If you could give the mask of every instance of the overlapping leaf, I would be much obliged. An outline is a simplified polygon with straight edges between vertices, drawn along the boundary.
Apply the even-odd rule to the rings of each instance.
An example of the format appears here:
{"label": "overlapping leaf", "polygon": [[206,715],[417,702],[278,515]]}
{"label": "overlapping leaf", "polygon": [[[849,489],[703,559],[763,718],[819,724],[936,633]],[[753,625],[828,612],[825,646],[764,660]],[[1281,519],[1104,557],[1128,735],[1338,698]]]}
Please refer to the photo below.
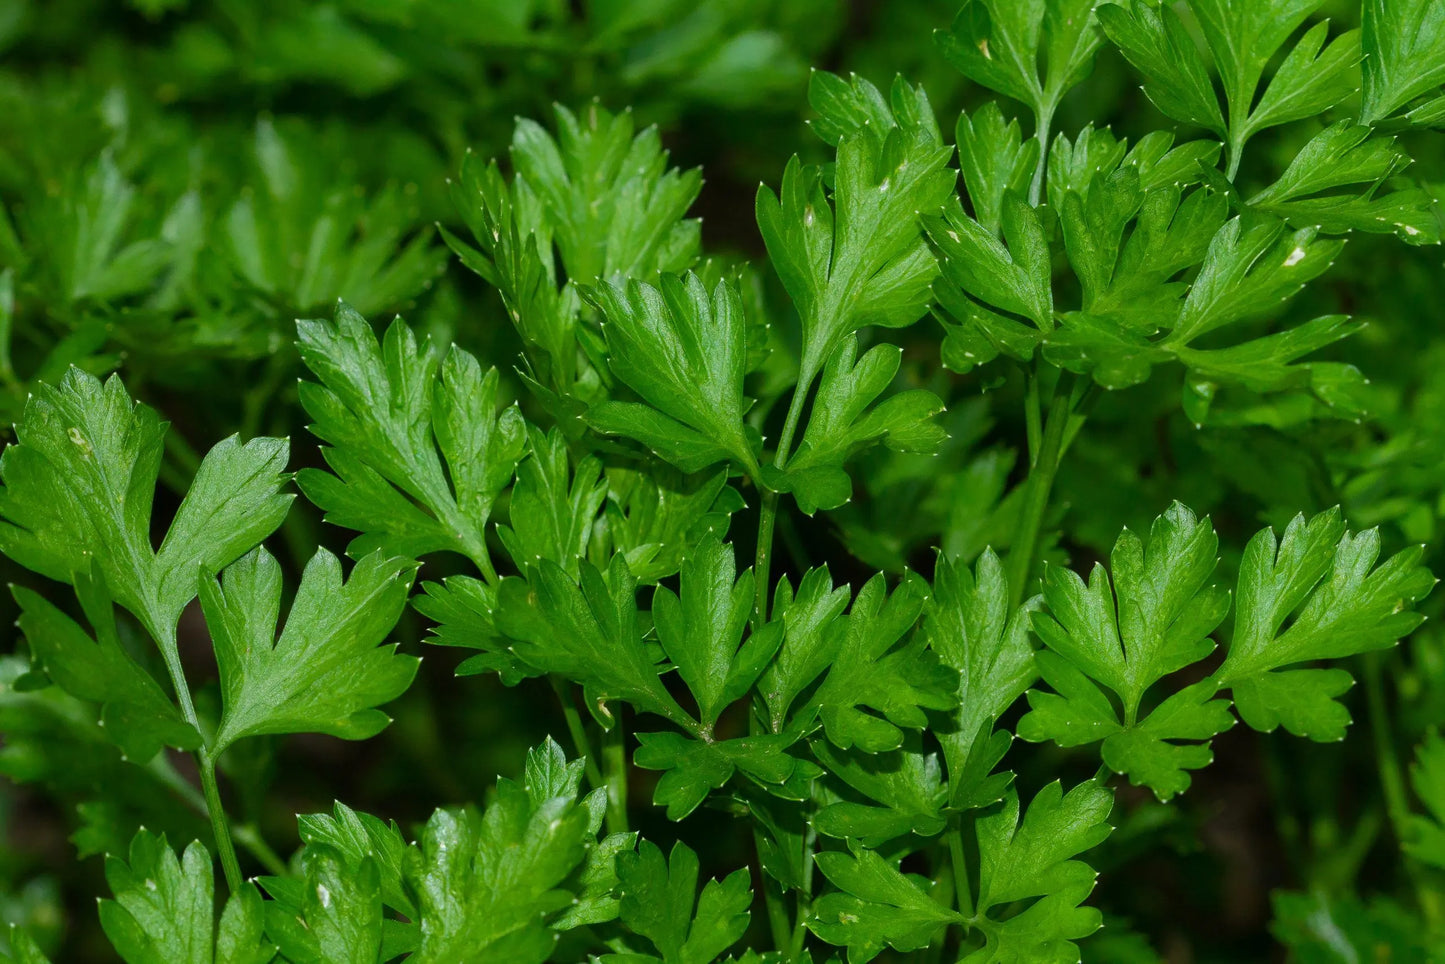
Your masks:
{"label": "overlapping leaf", "polygon": [[314,469],[303,470],[298,480],[308,498],[327,512],[327,520],[361,532],[349,549],[356,557],[377,550],[414,559],[438,551],[454,551],[469,557],[485,574],[493,571],[485,533],[492,506],[510,479],[525,446],[522,417],[514,405],[497,414],[497,372],[483,372],[473,356],[454,347],[440,363],[428,339],[419,343],[411,329],[397,318],[380,343],[363,317],[345,303],[338,305],[335,322],[298,321],[298,345],[303,360],[321,382],[301,382],[301,402],[313,420],[311,431],[330,446],[323,451],[335,475]]}
{"label": "overlapping leaf", "polygon": [[780,193],[760,185],[756,203],[757,220],[771,261],[803,320],[802,381],[806,387],[847,334],[871,325],[898,327],[914,323],[930,302],[928,289],[937,269],[920,231],[916,215],[939,210],[947,197],[955,176],[945,167],[950,151],[943,146],[931,111],[919,106],[921,94],[900,83],[894,88],[888,129],[866,115],[831,111],[832,125],[824,129],[840,133],[831,191],[825,190],[823,172],[791,159],[784,173]]}
{"label": "overlapping leaf", "polygon": [[1294,734],[1322,741],[1343,739],[1350,717],[1337,698],[1353,684],[1346,669],[1299,666],[1320,660],[1337,659],[1390,646],[1424,620],[1413,606],[1431,590],[1436,580],[1421,563],[1422,547],[1407,548],[1379,564],[1380,536],[1376,529],[1350,534],[1337,508],[1307,519],[1302,514],[1291,521],[1281,539],[1270,529],[1261,530],[1248,544],[1240,570],[1234,625],[1226,659],[1215,676],[1221,686],[1230,686],[1240,718],[1253,727],[1268,732],[1281,725]]}
{"label": "overlapping leaf", "polygon": [[218,922],[214,905],[214,873],[209,855],[199,842],[192,842],[179,860],[165,839],[142,829],[133,839],[127,857],[109,856],[106,862],[106,877],[114,898],[100,901],[99,913],[106,935],[127,964],[267,964],[277,951],[265,938],[263,900],[253,884],[247,883],[227,899]]}
{"label": "overlapping leaf", "polygon": [[[1087,584],[1071,571],[1052,567],[1046,571],[1044,597],[1048,611],[1035,614],[1034,627],[1047,649],[1037,655],[1038,671],[1054,692],[1029,691],[1030,713],[1019,722],[1018,735],[1033,741],[1049,739],[1067,747],[1103,740],[1104,763],[1165,800],[1190,786],[1187,772],[1213,760],[1207,741],[1233,724],[1227,701],[1211,699],[1218,685],[1208,681],[1178,691],[1141,716],[1140,709],[1145,693],[1162,678],[1204,658],[1214,647],[1210,634],[1228,612],[1228,594],[1211,581],[1217,561],[1217,540],[1208,519],[1201,520],[1177,503],[1155,521],[1147,542],[1125,529],[1111,555],[1113,586],[1101,563],[1096,565]],[[1122,715],[1100,688],[1111,690],[1121,704]]]}
{"label": "overlapping leaf", "polygon": [[243,736],[317,731],[355,740],[373,736],[391,721],[377,706],[398,697],[411,683],[420,661],[381,644],[404,610],[416,564],[374,553],[361,559],[344,582],[338,559],[322,548],[307,566],[283,630],[277,638],[281,590],[281,567],[265,549],[257,549],[202,586],[202,607],[213,639],[223,694],[223,714],[213,742],[216,754]]}

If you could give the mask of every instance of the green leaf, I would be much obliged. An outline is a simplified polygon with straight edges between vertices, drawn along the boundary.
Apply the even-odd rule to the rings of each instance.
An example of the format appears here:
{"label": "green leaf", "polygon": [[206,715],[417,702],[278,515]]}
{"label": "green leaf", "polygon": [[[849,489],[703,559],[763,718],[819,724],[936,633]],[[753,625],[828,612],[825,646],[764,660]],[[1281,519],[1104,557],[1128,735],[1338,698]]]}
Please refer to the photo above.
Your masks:
{"label": "green leaf", "polygon": [[929,596],[928,582],[910,572],[889,595],[883,573],[873,576],[858,593],[847,616],[835,622],[833,630],[844,637],[811,704],[818,706],[827,739],[842,750],[856,747],[868,753],[894,750],[903,746],[905,730],[924,730],[928,724],[927,710],[949,710],[955,706],[956,677],[927,647],[927,637],[913,630]]}
{"label": "green leaf", "polygon": [[1343,242],[1318,240],[1318,231],[1311,227],[1288,233],[1282,223],[1266,221],[1250,224],[1238,217],[1227,222],[1213,237],[1198,275],[1192,285],[1176,323],[1164,343],[1168,347],[1184,345],[1212,331],[1273,310],[1300,291],[1303,285],[1328,269],[1341,250]]}
{"label": "green leaf", "polygon": [[[307,127],[292,126],[283,133],[268,117],[257,120],[246,186],[225,213],[215,241],[241,280],[271,301],[297,312],[314,313],[343,296],[364,314],[398,309],[429,287],[445,266],[446,252],[435,244],[431,230],[417,230],[418,213],[415,192],[394,184],[370,194],[331,159],[335,156]],[[294,30],[310,29],[304,20],[290,24]],[[310,49],[312,60],[330,62]]]}
{"label": "green leaf", "polygon": [[118,377],[105,384],[73,367],[56,387],[38,384],[17,429],[17,440],[0,455],[0,550],[21,564],[51,578],[73,583],[77,575],[96,572],[113,598],[140,619],[170,661],[177,662],[175,632],[180,613],[198,592],[202,571],[219,569],[251,549],[280,525],[293,496],[280,494],[289,447],[284,440],[261,438],[243,444],[234,436],[216,445],[203,460],[159,550],[151,548],[151,513],[165,429],[152,410],[132,402]]}
{"label": "green leaf", "polygon": [[1267,3],[1253,3],[1248,0],[1193,0],[1190,4],[1220,76],[1228,111],[1231,131],[1236,143],[1242,142],[1257,89],[1266,66],[1285,42],[1314,10],[1320,6],[1322,0],[1277,0]]}
{"label": "green leaf", "polygon": [[783,640],[773,661],[769,664],[757,686],[768,712],[768,722],[773,733],[782,732],[796,699],[832,664],[843,636],[836,631],[835,623],[848,605],[851,595],[848,587],[834,587],[827,567],[811,569],[801,580],[795,596],[787,577],[780,578],[775,591],[771,621],[784,627]]}
{"label": "green leaf", "polygon": [[[1342,120],[1316,135],[1304,146],[1278,180],[1249,199],[1250,206],[1272,213],[1298,226],[1315,225],[1329,234],[1358,230],[1373,233],[1394,233],[1410,244],[1438,243],[1441,235],[1432,197],[1419,187],[1375,195],[1382,183],[1411,162],[1392,138],[1371,138],[1369,129]],[[1324,193],[1359,184],[1356,192]]]}
{"label": "green leaf", "polygon": [[[1206,657],[1215,647],[1209,636],[1228,612],[1229,595],[1210,580],[1217,563],[1217,539],[1208,519],[1200,520],[1178,502],[1154,522],[1147,543],[1125,528],[1114,547],[1111,559],[1113,586],[1102,565],[1097,563],[1087,584],[1071,571],[1049,566],[1045,576],[1046,611],[1034,614],[1034,629],[1050,652],[1038,654],[1038,670],[1054,692],[1029,691],[1030,713],[1019,722],[1018,735],[1030,741],[1051,739],[1065,747],[1104,739],[1104,763],[1166,800],[1189,787],[1188,769],[1205,765],[1212,759],[1207,742],[1183,745],[1169,741],[1207,740],[1233,724],[1226,702],[1213,700],[1215,683],[1199,684],[1168,697],[1141,719],[1138,712],[1145,693],[1162,678]],[[1110,689],[1123,704],[1120,716],[1098,687]]]}
{"label": "green leaf", "polygon": [[[1064,793],[1058,780],[1038,792],[1021,819],[1018,795],[1010,789],[1000,810],[978,819],[977,826],[980,865],[976,918],[970,922],[984,932],[988,946],[965,959],[974,964],[989,960],[1032,961],[1077,959],[1078,951],[1073,941],[1090,935],[1103,924],[1098,910],[1080,906],[1093,890],[1096,874],[1088,865],[1074,858],[1100,844],[1113,829],[1106,821],[1112,806],[1112,793],[1089,780]],[[1000,921],[997,914],[1028,898],[1039,898],[1027,907]]]}
{"label": "green leaf", "polygon": [[1051,256],[1040,213],[1017,194],[1009,192],[1003,196],[1001,222],[1003,240],[953,206],[947,208],[942,216],[924,219],[930,237],[939,254],[942,277],[936,287],[952,286],[993,308],[1026,318],[1040,331],[1047,332],[1054,326]]}
{"label": "green leaf", "polygon": [[33,656],[44,666],[48,677],[73,697],[101,703],[105,732],[122,750],[127,759],[146,764],[164,745],[196,750],[201,744],[201,735],[190,725],[148,671],[138,665],[123,648],[114,617],[113,606],[98,575],[75,578],[77,591],[94,631],[94,637],[38,594],[17,585],[11,588],[21,612],[17,625],[26,638]]}
{"label": "green leaf", "polygon": [[16,964],[51,964],[50,960],[35,941],[28,933],[19,926],[12,923],[9,928],[8,935],[9,946],[8,953],[4,955],[4,960]]}
{"label": "green leaf", "polygon": [[652,942],[663,964],[710,964],[744,935],[749,921],[752,896],[747,867],[735,871],[722,881],[709,880],[698,895],[699,862],[696,853],[679,841],[666,860],[658,846],[644,840],[636,852],[618,855],[618,868],[622,922]]}
{"label": "green leaf", "polygon": [[558,105],[556,139],[531,120],[519,120],[510,149],[515,173],[510,186],[497,166],[468,154],[452,192],[454,203],[481,250],[443,232],[444,237],[465,265],[500,290],[511,319],[526,344],[532,386],[555,413],[567,410],[563,397],[590,403],[605,398],[595,360],[582,356],[589,334],[579,322],[582,306],[577,286],[629,279],[650,283],[660,274],[682,273],[697,262],[701,223],[683,217],[701,188],[701,172],[670,169],[657,127],[637,132],[630,112],[614,114],[593,103],[579,116]]}
{"label": "green leaf", "polygon": [[497,615],[499,629],[512,640],[512,651],[521,661],[539,672],[554,674],[582,684],[589,709],[602,725],[610,727],[615,717],[605,704],[614,699],[625,701],[641,711],[660,715],[693,733],[699,726],[677,703],[659,679],[661,654],[643,643],[635,597],[636,583],[622,555],[614,557],[605,575],[589,562],[581,562],[580,583],[546,558],[528,570],[527,578],[509,577],[501,582]]}
{"label": "green leaf", "polygon": [[905,113],[894,107],[892,121],[885,133],[871,127],[849,133],[839,141],[831,194],[825,191],[821,169],[805,166],[795,157],[784,171],[780,195],[761,185],[756,197],[756,217],[771,261],[802,319],[803,339],[800,382],[808,385],[845,336],[867,326],[902,327],[917,321],[931,300],[928,289],[938,269],[919,229],[918,214],[936,212],[948,197],[956,177],[946,166],[950,151],[942,145],[935,121],[913,101]]}
{"label": "green leaf", "polygon": [[753,607],[754,581],[751,569],[737,577],[734,548],[712,535],[695,548],[682,566],[679,596],[660,586],[653,595],[652,614],[659,642],[696,701],[704,736],[709,736],[723,709],[750,691],[781,643],[781,626],[750,635],[746,642],[742,640]]}
{"label": "green leaf", "polygon": [[492,506],[511,479],[525,444],[522,417],[514,405],[497,414],[498,376],[494,368],[484,374],[474,357],[454,347],[440,364],[428,338],[419,343],[411,329],[397,318],[379,343],[365,319],[344,302],[337,307],[335,322],[298,321],[299,354],[321,383],[301,382],[300,400],[313,421],[310,430],[328,446],[323,452],[335,475],[315,469],[303,470],[298,480],[307,497],[327,512],[327,521],[361,532],[348,549],[355,558],[377,551],[415,559],[440,550],[467,555],[485,574],[493,570],[484,535]]}
{"label": "green leaf", "polygon": [[1027,189],[1037,163],[1040,148],[1037,139],[1023,140],[1017,119],[1006,121],[996,102],[990,101],[972,114],[961,112],[956,128],[956,142],[962,180],[975,222],[996,236],[1000,228],[1004,195],[1011,191],[1022,196]]}
{"label": "green leaf", "polygon": [[951,727],[938,733],[948,770],[950,807],[972,810],[998,801],[1013,778],[1011,772],[991,773],[1013,740],[1008,730],[993,731],[998,719],[1012,706],[1036,678],[1033,648],[1029,639],[1030,614],[1039,606],[1034,600],[1010,613],[1008,585],[1002,564],[990,548],[979,557],[974,575],[962,564],[940,557],[924,624],[930,647],[945,664],[958,672],[957,706]]}
{"label": "green leaf", "polygon": [[577,798],[578,769],[538,766],[540,756],[559,760],[561,752],[550,740],[529,757],[528,778],[524,785],[503,778],[484,814],[472,808],[437,810],[427,823],[420,844],[406,853],[406,880],[418,898],[422,937],[415,957],[420,960],[465,960],[482,964],[541,964],[550,957],[556,942],[554,927],[562,919],[581,887],[576,875],[594,848],[602,798],[596,794],[580,802]]}
{"label": "green leaf", "polygon": [[664,771],[654,790],[654,805],[666,806],[668,819],[681,820],[702,804],[711,792],[721,788],[738,770],[776,793],[801,770],[798,760],[784,752],[795,740],[794,734],[748,736],[722,740],[691,739],[672,732],[655,733],[639,732],[637,736],[639,745],[632,762],[640,768]]}
{"label": "green leaf", "polygon": [[874,851],[850,841],[850,853],[827,851],[814,856],[819,868],[835,889],[815,901],[807,926],[815,935],[831,944],[847,947],[849,964],[865,964],[878,956],[887,946],[906,953],[930,946],[950,924],[963,923],[964,917],[926,892],[927,881],[916,875],[905,874]]}
{"label": "green leaf", "polygon": [[1402,848],[1414,859],[1433,866],[1445,868],[1445,741],[1433,729],[1416,749],[1415,758],[1410,767],[1410,783],[1418,798],[1425,806],[1427,813],[1411,815],[1408,819],[1408,834]]}
{"label": "green leaf", "polygon": [[1246,548],[1240,568],[1235,621],[1226,659],[1216,675],[1221,686],[1232,687],[1238,713],[1249,726],[1268,732],[1281,725],[1294,734],[1321,741],[1343,739],[1350,715],[1335,700],[1348,686],[1348,677],[1343,670],[1299,670],[1276,674],[1280,668],[1318,660],[1335,659],[1389,647],[1424,621],[1412,607],[1429,593],[1436,580],[1421,563],[1422,547],[1404,549],[1377,567],[1381,538],[1376,530],[1348,533],[1338,508],[1307,518],[1301,514],[1292,519],[1280,540],[1270,527],[1255,535]]}
{"label": "green leaf", "polygon": [[1436,91],[1445,80],[1445,12],[1429,0],[1365,0],[1362,10],[1363,84],[1360,121],[1364,124],[1373,124],[1391,115],[1416,98]]}
{"label": "green leaf", "polygon": [[[946,58],[969,79],[1029,105],[1041,119],[1052,115],[1064,93],[1085,78],[1092,68],[1093,54],[1103,39],[1094,18],[1094,4],[1088,0],[968,0],[948,30],[934,34]],[[1046,130],[1049,122],[1044,118],[1039,125]]]}
{"label": "green leaf", "polygon": [[818,831],[829,836],[862,840],[870,848],[909,834],[930,837],[942,832],[947,821],[942,811],[946,801],[946,790],[937,754],[921,752],[921,739],[915,734],[908,735],[902,748],[884,753],[868,753],[861,750],[838,750],[822,739],[812,742],[814,754],[827,771],[869,802],[846,799],[825,806],[813,820]]}
{"label": "green leaf", "polygon": [[1225,138],[1227,130],[1209,75],[1208,68],[1198,47],[1172,6],[1153,7],[1145,0],[1124,0],[1099,6],[1097,14],[1103,30],[1131,64],[1145,76],[1144,93],[1158,109],[1172,119],[1209,130]]}
{"label": "green leaf", "polygon": [[305,846],[328,848],[343,859],[349,869],[355,869],[368,860],[373,862],[378,874],[382,901],[411,920],[417,918],[414,902],[403,886],[404,855],[408,845],[395,821],[387,823],[372,815],[355,811],[338,801],[332,814],[297,815],[298,833]]}
{"label": "green leaf", "polygon": [[105,873],[114,898],[100,901],[99,914],[105,933],[126,964],[267,964],[276,952],[263,937],[263,900],[252,884],[246,883],[226,901],[218,926],[214,913],[214,879],[210,856],[199,842],[192,842],[179,860],[164,838],[142,829],[132,840],[127,858],[107,856]]}
{"label": "green leaf", "polygon": [[897,375],[902,353],[895,345],[879,344],[857,359],[857,338],[846,336],[824,368],[802,441],[788,461],[785,473],[764,468],[763,477],[773,487],[792,492],[804,513],[839,507],[852,497],[852,485],[844,465],[861,451],[879,442],[896,451],[933,452],[947,435],[931,418],[943,410],[943,402],[932,392],[921,389],[906,390],[877,401]]}
{"label": "green leaf", "polygon": [[616,376],[641,396],[651,408],[636,403],[609,401],[590,409],[586,420],[598,431],[635,438],[684,471],[692,473],[729,458],[755,479],[758,473],[756,455],[743,420],[747,405],[742,394],[746,363],[746,323],[738,290],[728,281],[719,281],[710,297],[700,277],[690,273],[683,279],[664,275],[660,289],[632,280],[625,287],[607,283],[587,295],[605,315],[609,365]]}
{"label": "green leaf", "polygon": [[510,501],[510,526],[498,526],[497,533],[517,569],[521,570],[545,560],[556,565],[575,578],[579,574],[578,563],[587,557],[587,550],[598,515],[608,491],[599,458],[584,456],[569,473],[569,457],[566,439],[558,428],[546,433],[527,424],[527,436],[531,457],[520,463]]}
{"label": "green leaf", "polygon": [[687,477],[653,464],[646,471],[613,466],[606,470],[606,497],[601,518],[594,525],[588,555],[595,561],[610,557],[613,552],[622,552],[640,583],[649,585],[678,572],[691,548],[711,536],[725,537],[733,513],[745,506],[741,495],[727,484],[727,469]]}
{"label": "green leaf", "polygon": [[[382,961],[383,925],[381,893],[376,862],[368,857],[353,865],[335,850],[323,844],[308,844],[300,857],[301,880],[285,882],[296,885],[297,895],[278,890],[266,905],[266,933],[276,940],[281,954],[293,964],[378,964]],[[299,904],[293,906],[286,897],[299,896]]]}
{"label": "green leaf", "polygon": [[1329,21],[1321,21],[1304,33],[1275,71],[1265,91],[1254,106],[1245,127],[1248,136],[1262,129],[1316,116],[1345,100],[1360,87],[1359,65],[1362,57],[1360,30],[1351,30],[1337,36],[1325,46]]}
{"label": "green leaf", "polygon": [[277,638],[281,590],[280,565],[263,549],[257,549],[202,586],[202,607],[212,635],[222,687],[224,711],[212,745],[216,754],[240,738],[266,734],[320,732],[348,739],[369,739],[391,721],[377,706],[395,699],[408,688],[420,662],[416,657],[396,654],[397,644],[380,645],[404,610],[414,571],[414,563],[374,553],[357,562],[348,580],[343,581],[339,559],[322,548],[308,563],[283,630]]}
{"label": "green leaf", "polygon": [[568,277],[580,285],[618,278],[648,278],[657,273],[680,273],[696,258],[700,223],[683,217],[702,187],[701,170],[680,171],[669,167],[658,128],[649,127],[635,134],[631,112],[612,114],[593,103],[579,116],[558,105],[556,140],[539,125],[526,119],[518,121],[510,150],[517,178],[536,193]]}

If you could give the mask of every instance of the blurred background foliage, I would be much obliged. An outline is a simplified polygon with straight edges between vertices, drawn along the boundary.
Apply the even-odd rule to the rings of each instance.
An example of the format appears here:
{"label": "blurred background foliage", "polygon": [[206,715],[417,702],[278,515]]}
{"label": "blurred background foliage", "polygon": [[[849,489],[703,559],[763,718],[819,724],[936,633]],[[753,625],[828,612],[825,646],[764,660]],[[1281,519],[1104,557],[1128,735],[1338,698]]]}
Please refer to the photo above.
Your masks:
{"label": "blurred background foliage", "polygon": [[[882,86],[897,72],[925,86],[946,127],[961,109],[992,98],[949,68],[930,38],[953,18],[954,0],[0,0],[0,425],[14,421],[31,385],[75,364],[97,373],[121,369],[129,389],[174,422],[163,480],[182,490],[204,449],[229,433],[290,435],[296,468],[320,461],[295,398],[294,318],[327,315],[340,296],[373,320],[398,312],[439,339],[455,341],[507,372],[519,349],[496,294],[452,260],[434,225],[462,229],[447,192],[466,152],[504,157],[517,116],[552,124],[552,106],[630,108],[638,127],[657,124],[677,167],[702,167],[703,249],[730,262],[762,257],[750,201],[758,180],[775,183],[790,155],[823,156],[804,123],[809,68],[859,72]],[[1357,737],[1336,748],[1238,729],[1217,740],[1217,760],[1181,803],[1165,807],[1123,788],[1096,898],[1111,925],[1085,949],[1098,962],[1277,960],[1276,936],[1302,961],[1350,961],[1346,946],[1395,948],[1398,961],[1420,960],[1419,925],[1393,897],[1402,885],[1397,844],[1374,791],[1381,746],[1407,754],[1445,714],[1445,638],[1437,617],[1401,648],[1373,660],[1353,701]],[[1370,324],[1333,353],[1364,370],[1368,419],[1321,420],[1290,396],[1178,404],[1191,389],[1176,372],[1104,398],[1059,476],[1057,525],[1071,536],[1048,551],[1081,567],[1106,553],[1121,525],[1142,527],[1174,498],[1214,516],[1229,567],[1255,527],[1342,503],[1354,526],[1381,526],[1389,552],[1413,541],[1440,545],[1445,504],[1445,282],[1439,249],[1359,235],[1327,276],[1287,309],[1295,320],[1346,311]],[[100,859],[142,823],[184,841],[207,833],[188,774],[164,756],[145,769],[128,765],[97,732],[94,710],[51,690],[27,691],[23,655],[0,662],[0,825],[0,909],[63,961],[105,960],[90,895],[102,891]],[[451,656],[433,653],[383,736],[357,745],[322,738],[261,742],[227,762],[264,777],[268,799],[241,801],[241,833],[261,834],[285,855],[296,844],[292,814],[328,809],[333,798],[408,823],[443,805],[481,798],[498,773],[515,774],[525,749],[561,726],[551,694],[538,684],[505,689],[492,676],[455,681]],[[1002,368],[952,376],[939,366],[940,328],[927,321],[905,332],[907,372],[948,400],[951,440],[938,458],[877,451],[850,506],[824,517],[784,520],[790,571],[851,552],[855,585],[872,569],[931,568],[933,546],[964,560],[1007,542],[1020,459],[1022,383]],[[1065,100],[1057,125],[1071,137],[1090,120],[1124,138],[1172,125],[1146,101],[1119,55],[1106,45],[1094,73]],[[1259,138],[1241,178],[1267,184],[1313,132],[1298,125]],[[1438,134],[1402,132],[1416,177],[1437,197],[1445,187],[1445,149]],[[317,540],[339,550],[347,540],[299,503],[286,526],[293,571]],[[1021,759],[1021,783],[1090,775],[1088,760],[1045,748]],[[703,859],[729,865],[751,845],[721,813]],[[639,813],[642,831],[665,848],[677,833],[657,812]],[[1368,698],[1386,701],[1394,730],[1364,733]],[[782,311],[770,271],[755,280],[757,311]],[[416,650],[423,620],[409,613],[396,635]],[[209,648],[199,639],[188,654],[195,678],[205,678]],[[1330,2],[1323,11],[1348,28],[1358,5]],[[1445,593],[1425,604],[1438,617]]]}

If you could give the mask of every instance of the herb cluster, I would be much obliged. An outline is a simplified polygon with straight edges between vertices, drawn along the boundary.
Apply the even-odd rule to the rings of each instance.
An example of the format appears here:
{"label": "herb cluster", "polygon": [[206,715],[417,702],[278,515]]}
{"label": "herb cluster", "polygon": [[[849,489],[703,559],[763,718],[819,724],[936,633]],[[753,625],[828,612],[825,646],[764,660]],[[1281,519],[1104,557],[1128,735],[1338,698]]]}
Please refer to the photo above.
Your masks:
{"label": "herb cluster", "polygon": [[[111,953],[131,964],[311,962],[994,962],[1238,960],[1276,941],[1300,961],[1437,960],[1445,935],[1445,638],[1422,624],[1440,608],[1427,562],[1445,510],[1438,305],[1445,12],[1434,0],[1111,0],[973,0],[943,14],[924,2],[878,6],[874,34],[815,29],[842,20],[841,4],[397,1],[302,4],[134,0],[114,35],[79,36],[15,0],[1,4],[0,249],[0,401],[16,422],[0,461],[0,526],[21,643],[0,661],[0,773],[69,810],[70,857],[103,856],[104,883],[75,872],[66,887],[103,887],[97,935],[16,864],[1,869],[10,961]],[[383,747],[403,813],[348,801],[289,819],[307,777],[289,749],[305,734]],[[1202,849],[1226,866],[1226,888],[1273,890],[1269,919],[1191,928],[1170,911]],[[1272,825],[1265,873],[1220,842],[1219,814],[1240,801],[1209,775],[1231,765]],[[664,133],[719,155],[720,189],[673,161]],[[793,142],[795,102],[804,85],[814,143]],[[804,71],[827,52],[872,74]],[[747,219],[738,186],[766,164]],[[79,64],[68,76],[49,67],[57,47]]]}

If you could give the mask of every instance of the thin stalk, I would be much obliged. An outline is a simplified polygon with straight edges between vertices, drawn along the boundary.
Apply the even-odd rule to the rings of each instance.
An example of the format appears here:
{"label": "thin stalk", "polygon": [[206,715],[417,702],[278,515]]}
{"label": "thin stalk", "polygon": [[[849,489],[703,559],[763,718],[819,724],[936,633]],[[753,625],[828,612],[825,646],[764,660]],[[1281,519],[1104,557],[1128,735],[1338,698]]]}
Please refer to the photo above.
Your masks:
{"label": "thin stalk", "polygon": [[584,772],[592,789],[604,789],[607,785],[599,768],[581,719],[580,714],[564,683],[555,676],[548,677],[562,709],[568,730],[575,750],[584,762]]}
{"label": "thin stalk", "polygon": [[806,924],[811,915],[811,888],[814,863],[812,856],[816,841],[816,832],[813,828],[813,821],[809,819],[803,841],[804,853],[804,887],[798,894],[795,923],[789,953],[789,960],[796,961],[801,957],[807,933]]}
{"label": "thin stalk", "polygon": [[1375,754],[1388,816],[1397,840],[1402,841],[1408,839],[1409,814],[1408,797],[1404,779],[1390,725],[1390,718],[1385,699],[1380,654],[1372,654],[1365,657],[1364,670],[1367,706],[1375,748]]}
{"label": "thin stalk", "polygon": [[[239,865],[226,814],[220,797],[215,770],[216,761],[209,746],[203,746],[195,755],[197,760],[205,802],[229,891],[235,894],[242,882]],[[146,618],[146,627],[161,649],[183,718],[200,733],[204,733],[198,717],[180,659],[178,645],[173,626],[160,631],[162,627],[151,618]]]}
{"label": "thin stalk", "polygon": [[1057,104],[1051,100],[1038,105],[1037,118],[1037,131],[1036,136],[1040,146],[1039,156],[1029,194],[1029,203],[1036,208],[1042,200],[1045,174],[1047,166],[1049,141],[1053,114]]}
{"label": "thin stalk", "polygon": [[[768,613],[768,599],[771,586],[770,575],[772,547],[779,499],[778,492],[766,491],[763,495],[759,524],[754,570],[756,591],[755,604],[755,622],[759,627],[766,621]],[[799,379],[795,386],[774,458],[774,466],[779,469],[785,468],[801,416],[803,405],[816,373],[815,366],[806,363],[800,371]]]}
{"label": "thin stalk", "polygon": [[604,730],[602,752],[603,771],[608,799],[607,826],[610,833],[625,833],[629,830],[628,809],[627,766],[625,740],[625,726],[619,709],[617,721],[611,729]]}
{"label": "thin stalk", "polygon": [[1231,183],[1235,180],[1240,166],[1244,144],[1243,139],[1232,135],[1229,140],[1226,177]]}
{"label": "thin stalk", "polygon": [[963,834],[961,826],[952,826],[948,832],[947,839],[956,893],[957,909],[965,917],[972,918],[975,914],[968,873],[967,862],[964,850]]}
{"label": "thin stalk", "polygon": [[[791,926],[784,895],[778,882],[761,870],[761,859],[759,856],[759,871],[762,877],[765,901],[774,948],[781,953],[785,953],[790,945]],[[754,829],[754,835],[756,851],[761,855],[761,830]]]}
{"label": "thin stalk", "polygon": [[[166,754],[159,754],[145,767],[167,788],[198,814],[208,817],[208,805],[203,795],[172,766]],[[265,840],[253,824],[233,826],[232,834],[238,844],[244,848],[273,875],[283,876],[288,873],[286,862]]]}
{"label": "thin stalk", "polygon": [[229,892],[233,894],[239,891],[242,881],[238,860],[228,825],[228,821],[220,797],[215,768],[215,760],[208,750],[204,749],[197,754],[202,787],[210,817],[219,855]]}
{"label": "thin stalk", "polygon": [[1012,609],[1023,601],[1037,551],[1042,521],[1047,509],[1062,452],[1064,436],[1071,418],[1075,391],[1056,390],[1049,407],[1038,455],[1031,466],[1026,484],[1024,503],[1006,564]]}

